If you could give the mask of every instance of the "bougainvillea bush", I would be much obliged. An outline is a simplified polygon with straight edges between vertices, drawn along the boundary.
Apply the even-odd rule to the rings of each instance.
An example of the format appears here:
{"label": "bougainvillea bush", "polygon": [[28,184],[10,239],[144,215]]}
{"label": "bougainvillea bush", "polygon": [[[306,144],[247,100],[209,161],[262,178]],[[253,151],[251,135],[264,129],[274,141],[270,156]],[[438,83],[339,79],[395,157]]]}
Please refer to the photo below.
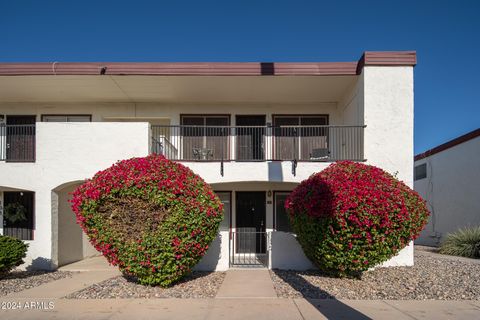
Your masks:
{"label": "bougainvillea bush", "polygon": [[169,286],[190,272],[206,252],[210,244],[216,236],[223,216],[222,203],[207,184],[198,176],[185,166],[171,161],[158,154],[142,158],[135,158],[118,162],[106,170],[98,172],[92,179],[88,180],[73,192],[72,208],[77,217],[77,221],[88,236],[94,247],[104,255],[112,265],[117,265],[124,274],[135,277],[141,284]]}
{"label": "bougainvillea bush", "polygon": [[289,213],[293,228],[306,255],[320,270],[333,275],[342,276],[358,276],[364,271],[394,256],[412,240],[416,239],[427,222],[429,213],[425,202],[417,193],[388,173],[377,167],[348,161],[343,161],[332,164],[324,170],[303,181],[288,197],[285,205]]}

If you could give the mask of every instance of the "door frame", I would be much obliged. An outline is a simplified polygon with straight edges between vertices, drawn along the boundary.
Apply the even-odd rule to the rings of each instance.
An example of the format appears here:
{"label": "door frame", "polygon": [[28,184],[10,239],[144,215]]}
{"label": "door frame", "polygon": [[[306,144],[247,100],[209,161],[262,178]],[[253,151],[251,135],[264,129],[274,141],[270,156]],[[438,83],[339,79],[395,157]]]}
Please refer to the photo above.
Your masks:
{"label": "door frame", "polygon": [[[267,159],[267,150],[265,147],[267,146],[266,142],[267,134],[266,126],[267,120],[267,115],[265,114],[235,114],[235,160],[238,161],[245,161],[249,162],[262,161],[266,161]],[[263,126],[266,128],[263,132],[263,136],[261,140],[261,147],[263,144],[263,148],[261,148],[263,153],[263,157],[260,158],[262,159],[239,159],[238,127],[243,125],[238,125],[238,118],[241,117],[255,117],[259,118],[262,117],[263,119],[263,124],[258,126]],[[254,146],[252,142],[252,151],[254,147]]]}
{"label": "door frame", "polygon": [[[235,191],[235,233],[238,233],[240,213],[239,210],[239,197],[246,194],[255,194],[262,195],[263,202],[262,200],[261,205],[262,210],[261,214],[259,221],[263,218],[263,225],[258,226],[256,221],[254,221],[255,232],[260,232],[255,235],[255,248],[256,254],[263,254],[267,253],[266,236],[264,242],[260,240],[265,236],[262,234],[266,234],[266,228],[267,222],[266,220],[267,216],[266,195],[266,191]],[[233,249],[233,254],[238,254],[236,245]],[[257,203],[255,203],[255,207],[259,205],[260,201]]]}

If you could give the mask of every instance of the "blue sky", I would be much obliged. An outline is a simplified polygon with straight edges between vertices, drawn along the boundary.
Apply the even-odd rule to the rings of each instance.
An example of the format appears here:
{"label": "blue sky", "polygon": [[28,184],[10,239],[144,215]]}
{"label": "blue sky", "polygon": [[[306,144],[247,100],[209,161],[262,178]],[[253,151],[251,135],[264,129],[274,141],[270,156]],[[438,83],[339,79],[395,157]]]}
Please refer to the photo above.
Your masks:
{"label": "blue sky", "polygon": [[367,1],[226,1],[86,1],[14,1],[0,0],[0,62],[21,61],[284,61],[356,61],[364,50],[417,50],[418,64],[415,70],[415,154],[480,127],[480,106],[479,102],[480,84],[480,1]]}

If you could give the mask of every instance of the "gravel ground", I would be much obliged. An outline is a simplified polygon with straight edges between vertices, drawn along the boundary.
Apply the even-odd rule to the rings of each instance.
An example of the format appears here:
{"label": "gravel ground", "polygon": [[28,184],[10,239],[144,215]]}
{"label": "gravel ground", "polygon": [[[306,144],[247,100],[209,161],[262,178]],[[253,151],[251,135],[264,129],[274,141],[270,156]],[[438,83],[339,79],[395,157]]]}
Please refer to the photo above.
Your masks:
{"label": "gravel ground", "polygon": [[12,293],[21,291],[41,285],[50,282],[64,278],[71,277],[73,273],[69,272],[57,271],[53,272],[43,271],[14,271],[4,276],[6,277],[0,279],[0,296],[3,296]]}
{"label": "gravel ground", "polygon": [[112,278],[71,294],[65,297],[71,299],[97,299],[120,298],[214,298],[225,277],[225,272],[199,272],[195,271],[172,287],[168,288],[145,286],[139,284],[120,276]]}
{"label": "gravel ground", "polygon": [[470,260],[454,260],[441,255],[428,252],[416,251],[415,256],[415,265],[411,267],[378,268],[364,273],[361,279],[340,279],[323,276],[319,271],[313,271],[301,272],[274,270],[270,272],[278,297],[299,297],[329,299],[333,298],[342,299],[375,300],[380,299],[391,300],[395,299],[404,300],[410,299],[417,300],[480,300],[480,264]]}

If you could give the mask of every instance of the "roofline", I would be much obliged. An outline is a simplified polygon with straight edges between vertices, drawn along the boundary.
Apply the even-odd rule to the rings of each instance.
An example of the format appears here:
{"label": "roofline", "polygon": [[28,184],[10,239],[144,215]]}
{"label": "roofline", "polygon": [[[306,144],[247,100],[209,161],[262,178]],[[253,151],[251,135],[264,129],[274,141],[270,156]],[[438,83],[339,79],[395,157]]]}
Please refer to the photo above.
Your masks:
{"label": "roofline", "polygon": [[458,145],[473,139],[480,136],[480,128],[477,129],[472,131],[468,133],[447,142],[437,146],[422,153],[418,154],[414,157],[414,161],[417,161],[433,155],[441,152]]}
{"label": "roofline", "polygon": [[364,66],[416,66],[416,51],[392,51],[390,52],[365,52],[357,62],[267,62],[175,62],[171,63],[145,62],[51,62],[29,63],[0,63],[0,76],[56,75],[181,75],[222,76],[249,76],[272,75],[284,76],[293,75],[318,76],[327,75],[357,75],[361,73]]}

